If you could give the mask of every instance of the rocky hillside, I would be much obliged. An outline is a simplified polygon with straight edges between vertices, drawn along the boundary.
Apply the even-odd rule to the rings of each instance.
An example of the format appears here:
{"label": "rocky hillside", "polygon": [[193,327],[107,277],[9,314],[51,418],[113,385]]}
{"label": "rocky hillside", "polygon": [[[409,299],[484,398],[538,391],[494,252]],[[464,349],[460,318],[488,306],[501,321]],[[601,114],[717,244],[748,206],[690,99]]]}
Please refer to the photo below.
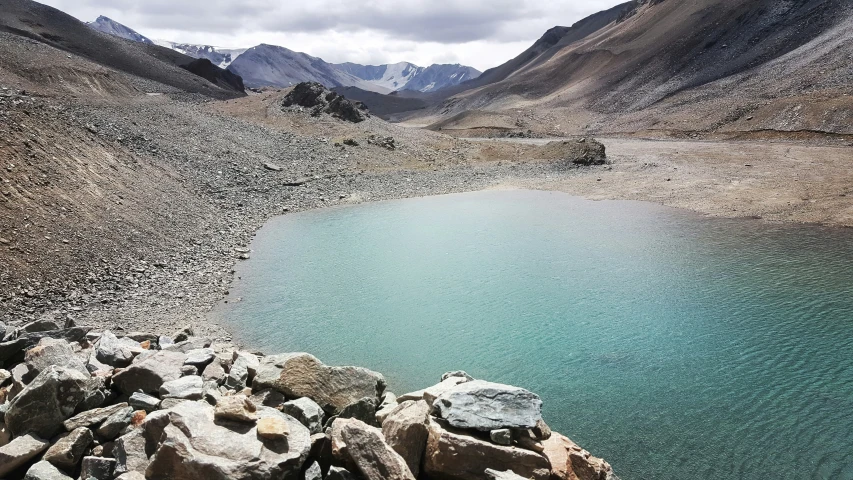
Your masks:
{"label": "rocky hillside", "polygon": [[[130,41],[97,31],[76,19],[56,9],[28,0],[1,0],[0,5],[0,31],[64,51],[72,60],[77,57],[126,73],[138,78],[144,78],[185,91],[218,98],[232,98],[243,94],[241,83],[222,69],[200,69],[194,64],[195,59],[171,50],[149,44]],[[9,71],[35,78],[54,76],[54,82],[73,82],[58,71],[50,71],[65,61],[38,64],[18,47],[19,39],[0,42],[0,60],[8,64]],[[106,85],[95,82],[90,88],[96,91]],[[29,63],[31,68],[23,69],[20,65]],[[203,70],[204,76],[194,75]]]}
{"label": "rocky hillside", "polygon": [[712,0],[637,0],[585,20],[568,29],[556,27],[521,56],[465,85],[466,91],[458,92],[433,111],[444,118],[467,111],[507,112],[522,104],[539,113],[553,112],[568,118],[560,125],[568,131],[694,130],[699,131],[742,130],[811,130],[851,134],[849,60],[853,54],[853,46],[845,39],[853,21],[851,0],[732,1]]}
{"label": "rocky hillside", "polygon": [[74,479],[119,480],[214,479],[247,480],[267,478],[317,480],[414,480],[418,478],[441,478],[449,480],[615,480],[611,466],[550,429],[542,418],[540,397],[522,388],[476,380],[462,371],[445,373],[436,385],[399,396],[387,391],[384,376],[364,368],[327,366],[306,352],[266,356],[196,336],[191,328],[170,337],[140,332],[117,334],[45,320],[12,327],[0,324],[0,359],[8,369],[0,369],[0,477],[5,479],[50,480]]}
{"label": "rocky hillside", "polygon": [[86,23],[88,26],[101,32],[129,40],[142,43],[153,44],[153,41],[133,30],[105,16],[99,16],[95,21]]}

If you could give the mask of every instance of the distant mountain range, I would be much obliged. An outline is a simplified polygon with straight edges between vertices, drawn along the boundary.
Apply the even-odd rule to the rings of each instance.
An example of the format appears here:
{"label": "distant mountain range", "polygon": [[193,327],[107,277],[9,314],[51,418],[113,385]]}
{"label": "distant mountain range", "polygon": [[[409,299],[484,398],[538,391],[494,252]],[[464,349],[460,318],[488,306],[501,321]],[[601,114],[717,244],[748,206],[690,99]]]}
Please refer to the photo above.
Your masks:
{"label": "distant mountain range", "polygon": [[435,64],[428,67],[422,67],[406,62],[374,66],[367,66],[351,63],[335,64],[334,67],[361,79],[393,91],[400,91],[405,90],[425,92],[436,91],[449,86],[457,85],[465,81],[477,78],[482,73],[473,68],[457,64]]}
{"label": "distant mountain range", "polygon": [[133,41],[159,45],[192,57],[208,59],[215,65],[228,70],[242,77],[246,86],[257,88],[267,86],[285,87],[304,81],[317,81],[329,87],[356,87],[370,92],[385,93],[403,90],[425,92],[434,92],[479,77],[481,72],[473,68],[457,64],[435,64],[428,67],[421,67],[407,62],[374,66],[351,63],[331,64],[320,58],[278,46],[263,44],[247,49],[233,49],[149,39],[130,28],[101,15],[96,21],[87,23],[93,29]]}

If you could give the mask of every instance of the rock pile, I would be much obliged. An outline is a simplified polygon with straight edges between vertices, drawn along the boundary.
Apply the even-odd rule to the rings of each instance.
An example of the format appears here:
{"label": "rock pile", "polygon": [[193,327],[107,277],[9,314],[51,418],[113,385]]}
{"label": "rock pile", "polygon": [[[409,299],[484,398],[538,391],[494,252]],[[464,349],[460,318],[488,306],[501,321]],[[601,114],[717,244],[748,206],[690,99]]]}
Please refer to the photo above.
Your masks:
{"label": "rock pile", "polygon": [[568,167],[573,166],[582,166],[603,165],[607,163],[607,159],[605,146],[596,140],[591,138],[581,138],[577,140],[551,142],[541,147],[539,153],[542,159],[556,160],[558,166]]}
{"label": "rock pile", "polygon": [[0,478],[37,480],[86,479],[104,480],[175,479],[413,480],[420,478],[459,480],[502,479],[567,480],[602,480],[615,478],[609,465],[548,428],[542,419],[540,397],[524,389],[474,379],[462,371],[447,373],[437,385],[397,397],[386,390],[383,375],[363,368],[327,366],[307,352],[264,356],[198,337],[188,328],[172,337],[135,333],[120,336],[111,332],[93,333],[83,327],[29,324],[5,334],[0,347],[4,369],[0,369]]}
{"label": "rock pile", "polygon": [[282,106],[286,108],[299,107],[310,108],[313,116],[319,116],[326,112],[336,118],[354,123],[363,122],[368,115],[367,108],[363,103],[350,101],[343,96],[329,90],[319,83],[315,82],[305,82],[297,84],[284,98]]}

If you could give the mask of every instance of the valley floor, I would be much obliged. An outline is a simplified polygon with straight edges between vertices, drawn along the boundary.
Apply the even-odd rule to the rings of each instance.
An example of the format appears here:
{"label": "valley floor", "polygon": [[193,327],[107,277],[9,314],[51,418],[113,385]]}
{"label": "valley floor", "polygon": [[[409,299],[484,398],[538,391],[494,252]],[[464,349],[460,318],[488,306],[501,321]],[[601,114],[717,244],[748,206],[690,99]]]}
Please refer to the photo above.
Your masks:
{"label": "valley floor", "polygon": [[[271,217],[297,211],[380,200],[498,188],[526,188],[556,190],[593,199],[626,199],[655,202],[718,216],[760,217],[770,221],[807,222],[853,226],[853,173],[848,167],[853,148],[778,142],[733,142],[603,139],[611,165],[577,168],[555,158],[541,158],[535,141],[472,141],[370,119],[357,125],[280,109],[281,91],[236,100],[212,102],[161,95],[106,102],[64,102],[8,90],[3,98],[7,124],[0,150],[5,155],[0,206],[0,320],[14,326],[47,313],[97,327],[170,333],[183,324],[193,324],[199,333],[228,341],[228,326],[215,323],[209,315],[213,306],[227,298],[235,263],[248,252],[253,232]],[[372,143],[369,136],[393,137],[398,147],[391,151]],[[343,146],[344,139],[355,139],[359,146]]]}
{"label": "valley floor", "polygon": [[598,200],[615,199],[647,201],[721,217],[752,217],[777,222],[816,223],[835,226],[853,226],[853,147],[835,147],[761,141],[682,141],[606,138],[601,140],[607,147],[611,166],[596,169],[571,177],[511,182],[512,187],[555,190]]}

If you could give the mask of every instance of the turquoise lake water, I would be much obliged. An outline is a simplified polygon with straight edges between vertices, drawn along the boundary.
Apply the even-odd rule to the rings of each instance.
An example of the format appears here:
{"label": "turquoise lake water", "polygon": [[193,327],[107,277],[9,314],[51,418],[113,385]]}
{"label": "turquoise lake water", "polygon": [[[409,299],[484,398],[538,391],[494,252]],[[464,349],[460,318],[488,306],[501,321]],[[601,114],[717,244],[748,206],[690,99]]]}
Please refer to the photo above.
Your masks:
{"label": "turquoise lake water", "polygon": [[238,279],[222,312],[244,343],[270,352],[309,351],[327,363],[366,366],[383,373],[396,394],[435,384],[444,371],[464,369],[475,377],[524,387],[542,396],[546,422],[610,463],[622,479],[853,479],[853,231],[809,226],[771,225],[758,221],[707,218],[688,212],[637,202],[592,202],[553,192],[490,191],[368,204],[289,215],[272,220],[257,234],[251,259],[238,267]]}

